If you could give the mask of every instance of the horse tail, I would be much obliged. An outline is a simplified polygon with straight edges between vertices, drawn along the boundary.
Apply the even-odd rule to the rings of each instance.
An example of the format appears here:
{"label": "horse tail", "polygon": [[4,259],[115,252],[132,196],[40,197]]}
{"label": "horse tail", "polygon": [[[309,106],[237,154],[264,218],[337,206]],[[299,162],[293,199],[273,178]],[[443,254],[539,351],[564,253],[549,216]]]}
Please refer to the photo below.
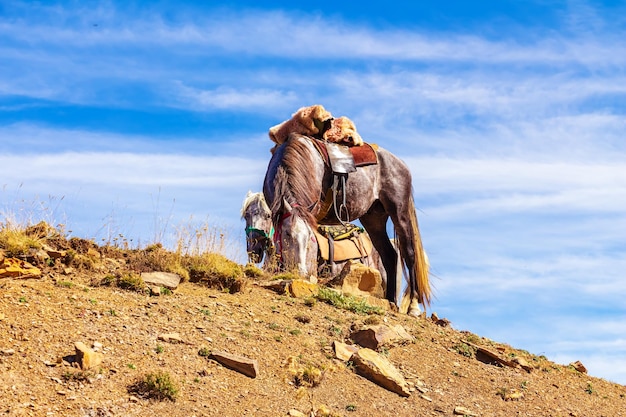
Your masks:
{"label": "horse tail", "polygon": [[419,302],[426,306],[430,305],[432,294],[429,279],[429,262],[424,251],[418,224],[414,200],[412,196],[409,199],[409,205],[408,209],[410,218],[410,223],[412,231],[414,251],[415,251],[414,273],[417,289],[416,287]]}

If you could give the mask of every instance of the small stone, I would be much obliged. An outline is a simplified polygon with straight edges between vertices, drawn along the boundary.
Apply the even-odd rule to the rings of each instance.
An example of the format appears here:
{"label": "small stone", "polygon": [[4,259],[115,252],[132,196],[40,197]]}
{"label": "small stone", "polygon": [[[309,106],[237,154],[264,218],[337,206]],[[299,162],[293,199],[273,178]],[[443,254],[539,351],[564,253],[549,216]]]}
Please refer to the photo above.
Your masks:
{"label": "small stone", "polygon": [[352,345],[348,345],[344,343],[338,341],[334,341],[333,346],[335,357],[343,361],[347,361],[351,359],[352,354],[356,353],[359,349],[357,346]]}
{"label": "small stone", "polygon": [[288,411],[287,415],[291,417],[307,417],[306,414],[303,413],[298,410],[294,409],[292,409]]}
{"label": "small stone", "polygon": [[0,350],[0,354],[4,356],[10,356],[15,354],[15,350],[13,349],[3,349],[5,350]]}
{"label": "small stone", "polygon": [[75,345],[76,356],[75,357],[75,362],[79,365],[82,370],[86,370],[94,368],[98,366],[102,363],[102,354],[94,351],[86,346],[83,342],[76,342]]}
{"label": "small stone", "polygon": [[573,362],[569,365],[572,366],[576,371],[587,374],[587,370],[585,366],[579,361],[575,361],[577,362]]}
{"label": "small stone", "polygon": [[170,333],[166,334],[162,334],[158,335],[157,339],[165,342],[172,343],[184,343],[183,339],[182,339],[178,333]]}
{"label": "small stone", "polygon": [[316,284],[306,280],[299,279],[295,279],[289,284],[288,289],[290,295],[296,298],[304,298],[314,296],[319,293],[319,286]]}
{"label": "small stone", "polygon": [[511,360],[515,363],[516,363],[523,369],[530,373],[534,368],[530,365],[527,361],[520,357],[516,357]]}
{"label": "small stone", "polygon": [[242,356],[230,354],[230,353],[214,351],[209,356],[209,358],[214,360],[226,367],[241,373],[249,377],[254,378],[258,375],[258,362],[255,360],[247,358]]}
{"label": "small stone", "polygon": [[456,415],[467,416],[474,417],[479,415],[475,413],[466,408],[460,406],[456,406],[454,409],[453,413]]}
{"label": "small stone", "polygon": [[164,287],[173,290],[177,288],[181,280],[181,276],[177,274],[165,272],[145,272],[140,275],[142,279],[147,285],[151,285],[159,287]]}
{"label": "small stone", "polygon": [[518,400],[522,399],[524,396],[523,392],[513,389],[506,393],[505,392],[504,399],[505,401],[509,401]]}

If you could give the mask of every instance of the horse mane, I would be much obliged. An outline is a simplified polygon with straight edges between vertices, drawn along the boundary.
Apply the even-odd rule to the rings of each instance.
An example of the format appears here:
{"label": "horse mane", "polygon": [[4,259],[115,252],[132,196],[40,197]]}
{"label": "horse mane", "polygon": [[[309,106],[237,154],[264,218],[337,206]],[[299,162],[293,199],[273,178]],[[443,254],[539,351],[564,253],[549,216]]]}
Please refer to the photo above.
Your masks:
{"label": "horse mane", "polygon": [[304,220],[316,231],[317,225],[316,215],[319,210],[319,201],[321,193],[321,186],[310,180],[316,168],[311,150],[305,141],[306,137],[292,135],[283,145],[282,156],[274,181],[274,197],[271,208],[274,224],[279,224],[284,211],[284,200],[292,206],[294,212]]}
{"label": "horse mane", "polygon": [[249,190],[246,196],[242,205],[241,211],[240,213],[242,218],[244,217],[247,210],[253,204],[259,204],[264,211],[270,211],[269,207],[266,202],[264,196],[262,192],[253,193]]}

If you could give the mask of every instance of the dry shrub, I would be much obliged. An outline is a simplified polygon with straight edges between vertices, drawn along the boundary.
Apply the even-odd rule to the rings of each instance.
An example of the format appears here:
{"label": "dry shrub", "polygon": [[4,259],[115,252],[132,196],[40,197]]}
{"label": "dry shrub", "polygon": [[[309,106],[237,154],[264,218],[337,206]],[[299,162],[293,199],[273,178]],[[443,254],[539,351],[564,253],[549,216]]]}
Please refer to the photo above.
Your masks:
{"label": "dry shrub", "polygon": [[6,256],[11,257],[21,257],[27,255],[31,249],[38,249],[42,247],[42,238],[33,235],[27,234],[25,228],[8,221],[5,223],[0,223],[0,248],[4,249]]}
{"label": "dry shrub", "polygon": [[160,371],[153,373],[149,373],[129,387],[128,391],[137,395],[143,398],[155,399],[160,401],[166,399],[171,401],[175,401],[178,395],[179,391],[178,385],[170,375],[169,373]]}
{"label": "dry shrub", "polygon": [[320,384],[324,376],[325,371],[321,367],[309,363],[304,365],[300,364],[298,359],[296,356],[292,356],[287,359],[287,369],[296,387],[314,387]]}
{"label": "dry shrub", "polygon": [[159,243],[148,246],[142,250],[135,250],[128,252],[128,268],[136,271],[143,272],[161,271],[178,274],[184,282],[189,280],[189,273],[182,263],[183,260],[180,254],[171,252],[167,250]]}
{"label": "dry shrub", "polygon": [[218,253],[207,253],[197,256],[185,256],[184,262],[189,272],[189,277],[191,282],[205,282],[208,286],[232,293],[241,292],[244,288],[246,283],[243,270],[241,266],[235,262]]}

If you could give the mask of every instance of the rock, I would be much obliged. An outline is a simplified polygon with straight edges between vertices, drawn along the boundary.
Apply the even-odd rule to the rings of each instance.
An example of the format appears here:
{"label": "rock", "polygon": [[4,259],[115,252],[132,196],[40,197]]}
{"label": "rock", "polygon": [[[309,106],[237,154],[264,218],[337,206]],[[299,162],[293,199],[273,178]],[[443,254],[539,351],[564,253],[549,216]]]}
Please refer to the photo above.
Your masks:
{"label": "rock", "polygon": [[157,339],[165,342],[172,343],[184,343],[183,339],[182,339],[178,333],[170,333],[166,334],[162,334],[158,335]]}
{"label": "rock", "polygon": [[392,307],[391,303],[387,300],[383,298],[379,298],[374,296],[369,296],[365,297],[365,301],[371,306],[373,307],[377,307],[383,310],[384,311],[389,311],[393,308]]}
{"label": "rock", "polygon": [[319,293],[319,286],[316,284],[306,280],[300,279],[294,279],[288,286],[288,291],[290,295],[296,298],[304,298],[314,296]]}
{"label": "rock", "polygon": [[476,359],[484,363],[491,364],[495,362],[508,367],[515,368],[518,366],[518,363],[506,359],[500,356],[499,354],[488,349],[465,340],[462,340],[462,342],[468,345],[473,347],[477,350]]}
{"label": "rock", "polygon": [[291,417],[307,417],[307,415],[295,409],[292,409],[288,411],[287,415]]}
{"label": "rock", "polygon": [[180,275],[174,273],[162,272],[145,272],[140,274],[142,279],[147,285],[163,287],[173,290],[177,288],[180,283],[181,279]]}
{"label": "rock", "polygon": [[347,361],[350,360],[351,356],[359,350],[359,347],[352,345],[348,345],[344,343],[337,341],[333,341],[333,348],[335,353],[335,357],[343,361]]}
{"label": "rock", "polygon": [[280,294],[286,293],[289,286],[292,280],[272,280],[274,281],[260,282],[256,284],[262,287],[274,291]]}
{"label": "rock", "polygon": [[569,365],[572,366],[576,371],[587,374],[587,370],[585,366],[579,361],[575,361],[577,362],[573,362]]}
{"label": "rock", "polygon": [[387,389],[401,396],[406,397],[410,395],[408,384],[400,372],[384,357],[373,350],[366,348],[359,350],[351,356],[351,360],[354,364],[356,370],[359,374],[382,387]]}
{"label": "rock", "polygon": [[523,369],[529,373],[533,371],[534,367],[527,362],[527,361],[520,357],[516,357],[512,359],[512,363],[513,362],[517,364]]}
{"label": "rock", "polygon": [[150,295],[153,296],[160,296],[161,294],[161,287],[159,286],[149,286]]}
{"label": "rock", "polygon": [[15,258],[4,258],[0,264],[0,278],[18,278],[22,279],[35,278],[40,278],[42,274],[41,270],[25,261]]}
{"label": "rock", "polygon": [[88,370],[94,368],[98,366],[102,363],[102,354],[94,351],[88,347],[82,342],[75,342],[75,352],[76,350],[75,360],[80,366],[82,370]]}
{"label": "rock", "polygon": [[361,297],[365,297],[372,296],[378,298],[384,298],[384,294],[381,275],[379,271],[355,261],[348,261],[338,276],[332,280],[329,284],[340,288],[343,294]]}
{"label": "rock", "polygon": [[0,350],[0,355],[5,356],[10,356],[15,354],[15,350],[13,349],[3,349],[5,350]]}
{"label": "rock", "polygon": [[439,318],[436,312],[433,312],[431,315],[431,319],[435,324],[440,326],[442,327],[446,327],[450,325],[450,321],[448,319],[444,318]]}
{"label": "rock", "polygon": [[46,253],[49,258],[55,259],[64,258],[67,254],[68,253],[64,250],[58,250],[54,249],[49,246],[44,244],[42,248]]}
{"label": "rock", "polygon": [[209,358],[214,360],[226,367],[241,373],[249,377],[254,378],[258,375],[258,364],[256,360],[250,359],[242,356],[230,354],[225,352],[214,351],[209,356]]}
{"label": "rock", "polygon": [[515,389],[511,389],[513,390],[510,390],[504,394],[503,399],[506,401],[513,401],[522,399],[524,396],[523,392],[520,391]]}
{"label": "rock", "polygon": [[405,329],[400,325],[390,327],[386,325],[373,325],[371,326],[367,326],[360,330],[356,331],[351,334],[351,339],[360,346],[371,349],[376,350],[385,345],[390,345],[406,343],[414,341],[414,337],[407,333]]}
{"label": "rock", "polygon": [[454,408],[453,413],[456,415],[467,416],[474,417],[479,415],[475,413],[466,408],[459,406],[458,406]]}

